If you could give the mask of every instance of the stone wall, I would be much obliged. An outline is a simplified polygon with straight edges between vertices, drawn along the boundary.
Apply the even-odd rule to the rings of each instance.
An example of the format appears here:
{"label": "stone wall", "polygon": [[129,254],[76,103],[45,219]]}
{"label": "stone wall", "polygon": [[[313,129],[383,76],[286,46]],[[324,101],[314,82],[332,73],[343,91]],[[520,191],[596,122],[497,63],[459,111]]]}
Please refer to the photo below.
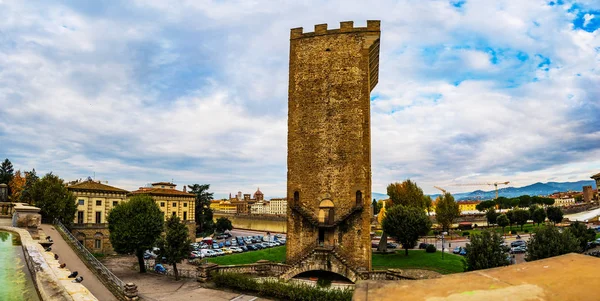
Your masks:
{"label": "stone wall", "polygon": [[[76,224],[72,227],[71,232],[74,237],[84,245],[86,249],[93,253],[109,254],[113,254],[114,250],[110,242],[109,235],[108,224],[88,224],[80,225]],[[96,248],[96,240],[100,240],[100,248]]]}
{"label": "stone wall", "polygon": [[[288,171],[287,186],[288,214],[287,231],[288,235],[287,252],[288,260],[296,258],[309,246],[317,242],[327,245],[342,245],[349,255],[348,261],[351,266],[371,270],[370,225],[371,213],[368,209],[371,202],[370,112],[370,90],[377,84],[380,28],[379,21],[367,21],[367,28],[354,28],[352,22],[341,22],[341,29],[327,30],[327,24],[315,25],[315,33],[303,33],[302,28],[291,29],[290,48],[288,118]],[[321,206],[330,201],[334,207],[323,209],[330,212],[327,223],[337,225],[332,227],[321,227],[319,217],[326,216]],[[367,208],[353,214],[357,207]]]}

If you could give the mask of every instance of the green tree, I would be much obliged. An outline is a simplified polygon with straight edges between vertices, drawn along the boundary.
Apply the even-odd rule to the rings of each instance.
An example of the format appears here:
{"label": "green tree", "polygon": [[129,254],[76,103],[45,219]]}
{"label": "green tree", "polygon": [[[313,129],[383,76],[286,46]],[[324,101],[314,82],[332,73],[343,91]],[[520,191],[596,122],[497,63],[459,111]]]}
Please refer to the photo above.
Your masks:
{"label": "green tree", "polygon": [[70,227],[73,223],[77,211],[76,198],[72,192],[68,191],[62,179],[52,173],[48,173],[33,185],[31,190],[33,203],[41,209],[40,213],[45,220],[52,220],[57,219],[67,227]]}
{"label": "green tree", "polygon": [[539,207],[533,211],[532,218],[533,221],[538,224],[538,226],[545,221],[546,217],[546,213],[544,209]]}
{"label": "green tree", "polygon": [[421,188],[414,182],[408,179],[401,183],[396,182],[392,183],[387,186],[387,194],[390,198],[393,204],[387,204],[391,207],[395,205],[400,205],[416,207],[425,209],[424,194]]}
{"label": "green tree", "polygon": [[489,226],[490,225],[496,224],[496,219],[497,221],[498,214],[494,208],[488,208],[486,212],[486,218]]}
{"label": "green tree", "polygon": [[182,260],[188,257],[192,249],[191,246],[192,241],[189,239],[188,229],[185,224],[182,224],[178,216],[173,216],[166,221],[166,227],[164,235],[159,239],[157,244],[160,249],[159,256],[165,258],[167,262],[173,266],[174,274],[176,280],[179,280],[179,275],[177,267],[177,263],[181,263]]}
{"label": "green tree", "polygon": [[466,246],[467,253],[466,257],[467,269],[469,271],[498,267],[508,265],[507,255],[508,256],[507,252],[503,249],[501,245],[503,241],[502,236],[497,233],[488,231],[484,231],[479,234],[475,234],[470,236],[470,242]]}
{"label": "green tree", "polygon": [[498,197],[495,201],[501,209],[510,209],[512,208],[512,204],[511,200],[505,197]]}
{"label": "green tree", "polygon": [[208,192],[209,187],[210,189],[210,184],[194,184],[188,186],[190,192],[196,195],[195,204],[195,212],[196,232],[204,234],[212,233],[214,229],[213,213],[210,207],[211,200],[213,200],[213,193]]}
{"label": "green tree", "polygon": [[483,201],[476,205],[476,208],[477,210],[482,212],[486,211],[490,208],[495,208],[496,204],[496,201],[492,200],[486,200],[488,201]]}
{"label": "green tree", "polygon": [[108,216],[108,224],[110,233],[109,238],[112,245],[115,251],[120,254],[125,254],[134,253],[138,259],[140,273],[146,273],[143,256],[144,251],[152,248],[163,231],[164,221],[164,216],[159,207],[150,196],[144,195],[135,195],[128,201],[119,204],[111,210]]}
{"label": "green tree", "polygon": [[519,200],[518,205],[521,208],[528,208],[531,204],[532,200],[530,196],[528,195],[523,195],[518,197]]}
{"label": "green tree", "polygon": [[575,236],[569,231],[563,231],[562,233],[554,226],[545,225],[539,228],[529,241],[526,253],[526,260],[530,261],[547,258],[578,251],[579,249],[579,242]]}
{"label": "green tree", "polygon": [[513,210],[509,211],[508,210],[505,214],[509,221],[509,225],[511,230],[512,230],[512,226],[516,221]]}
{"label": "green tree", "polygon": [[[14,171],[13,166],[11,162],[7,157],[1,164],[0,167],[0,184],[4,184],[9,185],[11,181],[12,180],[14,175]],[[11,192],[10,185],[8,188],[8,196],[10,197],[11,196]]]}
{"label": "green tree", "polygon": [[581,251],[585,251],[587,246],[587,242],[593,241],[596,237],[596,233],[594,229],[588,229],[586,225],[577,221],[570,225],[568,229],[579,242],[579,246]]}
{"label": "green tree", "polygon": [[454,197],[450,193],[446,193],[440,196],[435,209],[437,222],[442,226],[443,230],[448,231],[453,223],[460,215],[460,211],[458,203],[454,199]]}
{"label": "green tree", "polygon": [[508,218],[505,214],[502,214],[497,217],[496,222],[502,229],[502,232],[504,235],[505,231],[505,227],[509,225],[510,222]]}
{"label": "green tree", "polygon": [[523,225],[527,223],[527,222],[530,217],[529,212],[528,210],[520,209],[517,209],[513,210],[513,215],[516,224],[521,226],[521,232],[523,229]]}
{"label": "green tree", "polygon": [[549,206],[553,206],[555,202],[555,200],[551,198],[543,198],[542,201],[544,205]]}
{"label": "green tree", "polygon": [[19,201],[23,203],[32,204],[34,203],[34,188],[35,184],[39,181],[39,177],[37,175],[35,169],[34,170],[33,168],[31,172],[25,172],[25,184],[21,193]]}
{"label": "green tree", "polygon": [[376,199],[373,199],[372,208],[373,206],[373,215],[377,215],[379,212],[381,208],[381,206],[377,201]]}
{"label": "green tree", "polygon": [[431,197],[432,196],[426,195],[424,197],[424,204],[428,214],[429,216],[432,211],[433,203],[433,201]]}
{"label": "green tree", "polygon": [[405,250],[405,255],[408,256],[408,250],[414,248],[420,236],[426,235],[431,227],[431,222],[425,213],[422,208],[405,206],[401,205],[396,205],[388,210],[385,217],[382,222],[382,227],[384,232],[395,238],[397,242],[400,242]]}
{"label": "green tree", "polygon": [[231,221],[227,218],[225,217],[221,217],[217,219],[216,224],[216,231],[220,233],[222,233],[227,230],[231,230],[233,229]]}
{"label": "green tree", "polygon": [[556,223],[560,223],[563,219],[563,213],[561,209],[562,208],[551,206],[546,209],[546,214],[549,220],[553,222],[556,226]]}

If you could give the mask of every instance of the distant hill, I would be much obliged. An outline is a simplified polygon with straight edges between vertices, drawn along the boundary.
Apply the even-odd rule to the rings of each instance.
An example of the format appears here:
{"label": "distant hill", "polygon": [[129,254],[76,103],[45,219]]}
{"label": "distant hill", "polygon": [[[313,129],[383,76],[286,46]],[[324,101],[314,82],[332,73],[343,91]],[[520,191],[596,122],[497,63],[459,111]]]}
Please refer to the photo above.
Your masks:
{"label": "distant hill", "polygon": [[[519,187],[509,187],[498,189],[498,195],[509,198],[516,197],[523,195],[528,195],[533,196],[537,195],[542,196],[549,195],[556,192],[577,191],[582,191],[583,186],[590,185],[595,188],[595,182],[591,180],[582,180],[584,181],[570,182],[552,182],[544,183],[538,182],[527,186]],[[495,190],[484,191],[482,190],[477,190],[470,192],[452,194],[456,200],[479,199],[483,200],[495,198]],[[434,198],[440,195],[436,194],[431,196]]]}
{"label": "distant hill", "polygon": [[378,200],[387,199],[390,197],[387,194],[372,192],[372,198]]}

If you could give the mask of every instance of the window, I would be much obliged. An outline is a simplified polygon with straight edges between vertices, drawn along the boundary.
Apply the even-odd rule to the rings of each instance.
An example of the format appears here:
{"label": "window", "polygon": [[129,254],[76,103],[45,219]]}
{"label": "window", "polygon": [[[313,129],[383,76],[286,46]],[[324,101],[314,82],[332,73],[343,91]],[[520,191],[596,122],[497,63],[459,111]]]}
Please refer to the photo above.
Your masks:
{"label": "window", "polygon": [[356,206],[361,206],[362,204],[362,193],[360,190],[356,192]]}
{"label": "window", "polygon": [[183,203],[183,207],[187,207],[188,204],[187,203]]}
{"label": "window", "polygon": [[175,203],[174,201],[172,207],[176,207],[177,205],[176,201]]}
{"label": "window", "polygon": [[165,207],[165,202],[161,202],[160,205],[160,207]]}
{"label": "window", "polygon": [[102,212],[98,211],[97,211],[95,215],[95,223],[98,223],[96,224],[102,223],[101,216],[102,216]]}
{"label": "window", "polygon": [[174,218],[176,216],[176,212],[173,212],[172,215]]}
{"label": "window", "polygon": [[96,206],[101,206],[102,205],[102,201],[100,200],[96,200]]}
{"label": "window", "polygon": [[102,243],[100,242],[103,242],[99,239],[95,239],[94,242],[94,248],[97,249],[101,249],[101,245]]}
{"label": "window", "polygon": [[77,216],[77,223],[79,224],[83,224],[84,222],[84,211],[78,211]]}
{"label": "window", "polygon": [[78,205],[84,205],[85,201],[84,203],[84,199],[79,199],[78,201]]}
{"label": "window", "polygon": [[117,206],[118,205],[118,201],[113,201],[113,207]]}
{"label": "window", "polygon": [[183,220],[186,221],[187,219],[187,212],[183,212]]}
{"label": "window", "polygon": [[299,193],[300,192],[296,191],[294,193],[294,200],[293,205],[298,205],[299,199]]}

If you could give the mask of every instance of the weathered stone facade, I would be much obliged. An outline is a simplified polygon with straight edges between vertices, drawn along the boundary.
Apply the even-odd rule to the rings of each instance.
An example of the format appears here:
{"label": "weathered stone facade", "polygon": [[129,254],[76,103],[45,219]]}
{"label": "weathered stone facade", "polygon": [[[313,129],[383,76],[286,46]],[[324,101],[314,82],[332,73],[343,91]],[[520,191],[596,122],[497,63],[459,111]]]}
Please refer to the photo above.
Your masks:
{"label": "weathered stone facade", "polygon": [[[371,196],[370,119],[370,92],[378,82],[380,21],[367,21],[367,27],[355,28],[352,22],[341,22],[340,29],[328,30],[326,24],[316,25],[314,33],[303,33],[302,28],[291,29],[290,49],[288,119],[287,238],[287,262],[293,264],[292,270],[306,271],[302,266],[339,273],[355,281],[355,274],[371,270],[370,222],[371,214],[369,208]],[[318,256],[305,256],[319,247]],[[335,252],[335,256],[323,255],[322,252]],[[285,277],[294,277],[292,272]],[[340,273],[345,270],[353,273]]]}

